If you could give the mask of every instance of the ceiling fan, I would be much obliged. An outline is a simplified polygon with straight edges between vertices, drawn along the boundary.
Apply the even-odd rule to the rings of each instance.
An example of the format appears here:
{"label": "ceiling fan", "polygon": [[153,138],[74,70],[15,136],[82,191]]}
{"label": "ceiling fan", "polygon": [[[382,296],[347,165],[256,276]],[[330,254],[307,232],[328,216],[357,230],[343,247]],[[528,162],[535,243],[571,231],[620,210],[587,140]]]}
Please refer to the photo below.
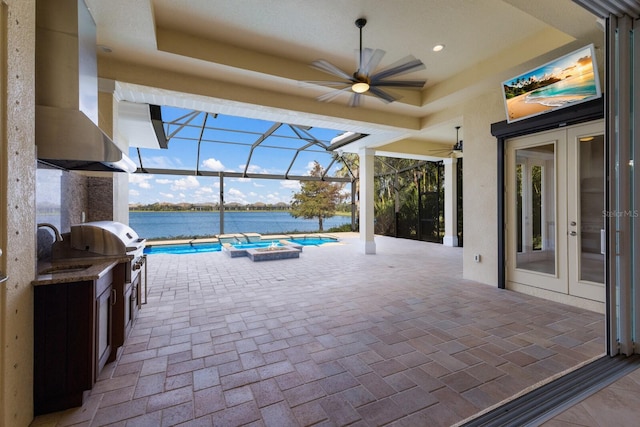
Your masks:
{"label": "ceiling fan", "polygon": [[410,55],[379,71],[375,71],[385,53],[382,49],[362,48],[362,29],[367,23],[366,19],[360,18],[354,22],[360,33],[360,47],[358,53],[358,69],[351,75],[325,60],[321,59],[312,62],[311,67],[345,80],[341,81],[310,81],[306,83],[321,85],[327,87],[337,88],[337,90],[317,97],[319,101],[329,102],[341,94],[347,92],[351,92],[351,96],[348,106],[355,107],[361,105],[363,94],[370,93],[385,102],[390,103],[400,98],[382,89],[386,87],[409,88],[422,88],[426,82],[425,80],[392,80],[391,78],[424,69],[425,65],[421,61]]}
{"label": "ceiling fan", "polygon": [[433,153],[445,157],[459,157],[459,155],[463,153],[463,140],[459,140],[459,130],[461,126],[455,126],[456,132],[456,141],[454,145],[449,149],[443,149],[427,150]]}

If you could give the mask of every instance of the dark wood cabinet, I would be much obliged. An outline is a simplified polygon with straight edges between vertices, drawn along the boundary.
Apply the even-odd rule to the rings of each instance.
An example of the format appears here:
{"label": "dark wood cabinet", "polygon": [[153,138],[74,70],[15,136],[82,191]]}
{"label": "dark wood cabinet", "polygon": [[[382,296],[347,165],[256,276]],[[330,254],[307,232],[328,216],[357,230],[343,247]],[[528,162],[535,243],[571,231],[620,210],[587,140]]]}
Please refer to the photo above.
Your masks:
{"label": "dark wood cabinet", "polygon": [[129,306],[126,312],[125,323],[125,333],[127,337],[133,326],[134,320],[137,318],[141,303],[141,276],[138,274],[133,278],[129,288],[128,296],[124,302]]}
{"label": "dark wood cabinet", "polygon": [[108,361],[110,362],[117,359],[117,353],[120,347],[123,346],[126,339],[130,332],[140,307],[140,275],[135,275],[130,282],[126,281],[126,273],[127,263],[120,263],[114,269],[114,280],[113,284],[115,297],[113,308],[113,332],[112,330],[113,342],[112,351]]}
{"label": "dark wood cabinet", "polygon": [[110,268],[97,279],[65,283],[55,283],[34,287],[34,413],[38,415],[82,405],[84,391],[91,389],[97,377],[112,353],[113,341],[112,334],[113,306],[115,295],[113,285],[115,272]]}
{"label": "dark wood cabinet", "polygon": [[114,277],[113,284],[114,297],[113,306],[112,339],[112,350],[108,358],[108,362],[116,361],[118,348],[122,346],[126,338],[125,325],[124,320],[126,316],[126,309],[127,305],[126,300],[126,296],[128,284],[125,281],[125,263],[120,263],[115,266],[113,270]]}

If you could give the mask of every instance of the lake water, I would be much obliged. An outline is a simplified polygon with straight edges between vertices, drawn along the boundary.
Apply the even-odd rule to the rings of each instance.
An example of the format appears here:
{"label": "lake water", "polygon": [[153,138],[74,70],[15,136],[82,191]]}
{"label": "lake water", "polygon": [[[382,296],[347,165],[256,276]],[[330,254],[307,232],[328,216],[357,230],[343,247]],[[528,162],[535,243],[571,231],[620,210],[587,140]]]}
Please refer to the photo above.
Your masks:
{"label": "lake water", "polygon": [[[219,212],[129,212],[129,225],[137,232],[139,236],[147,239],[210,236],[221,234]],[[294,218],[287,212],[257,212],[225,211],[224,216],[224,234],[241,233],[248,233],[273,234],[299,232],[318,232],[318,219],[310,219]],[[335,216],[324,220],[324,230],[350,223],[351,216]]]}

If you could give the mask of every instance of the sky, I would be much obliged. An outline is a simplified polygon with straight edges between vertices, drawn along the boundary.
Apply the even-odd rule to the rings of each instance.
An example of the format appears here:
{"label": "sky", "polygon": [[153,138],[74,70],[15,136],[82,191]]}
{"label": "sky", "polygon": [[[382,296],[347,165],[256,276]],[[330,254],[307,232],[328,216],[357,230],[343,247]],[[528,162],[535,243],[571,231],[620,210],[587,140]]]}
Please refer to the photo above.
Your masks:
{"label": "sky", "polygon": [[[129,174],[129,204],[150,204],[158,202],[179,203],[219,203],[220,182],[218,177],[195,176],[196,164],[199,171],[220,172],[238,172],[259,173],[283,175],[289,170],[289,175],[308,175],[315,160],[327,168],[332,160],[331,153],[315,145],[309,151],[297,152],[307,141],[299,139],[294,130],[287,125],[282,125],[252,151],[251,147],[273,126],[273,122],[229,116],[214,115],[175,108],[162,107],[162,118],[165,123],[165,133],[169,138],[169,149],[153,149],[132,147],[128,155],[140,168],[140,157],[144,168],[173,169],[191,171],[188,175]],[[234,178],[224,177],[224,203],[252,204],[258,202],[273,204],[281,202],[290,203],[294,193],[300,190],[300,182],[293,180]],[[343,132],[338,130],[313,128],[306,130],[296,129],[305,137],[312,136],[328,145],[332,139]],[[332,176],[339,165],[335,165],[329,170]],[[202,141],[198,150],[200,134]]]}

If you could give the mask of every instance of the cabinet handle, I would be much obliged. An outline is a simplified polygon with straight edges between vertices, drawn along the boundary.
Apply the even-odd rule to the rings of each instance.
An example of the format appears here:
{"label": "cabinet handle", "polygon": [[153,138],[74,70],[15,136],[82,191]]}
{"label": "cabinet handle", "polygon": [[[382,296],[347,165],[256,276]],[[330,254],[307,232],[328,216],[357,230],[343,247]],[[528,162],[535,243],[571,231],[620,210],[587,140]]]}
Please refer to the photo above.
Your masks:
{"label": "cabinet handle", "polygon": [[113,289],[111,290],[112,296],[112,300],[111,304],[114,305],[116,304],[117,293],[115,289]]}

